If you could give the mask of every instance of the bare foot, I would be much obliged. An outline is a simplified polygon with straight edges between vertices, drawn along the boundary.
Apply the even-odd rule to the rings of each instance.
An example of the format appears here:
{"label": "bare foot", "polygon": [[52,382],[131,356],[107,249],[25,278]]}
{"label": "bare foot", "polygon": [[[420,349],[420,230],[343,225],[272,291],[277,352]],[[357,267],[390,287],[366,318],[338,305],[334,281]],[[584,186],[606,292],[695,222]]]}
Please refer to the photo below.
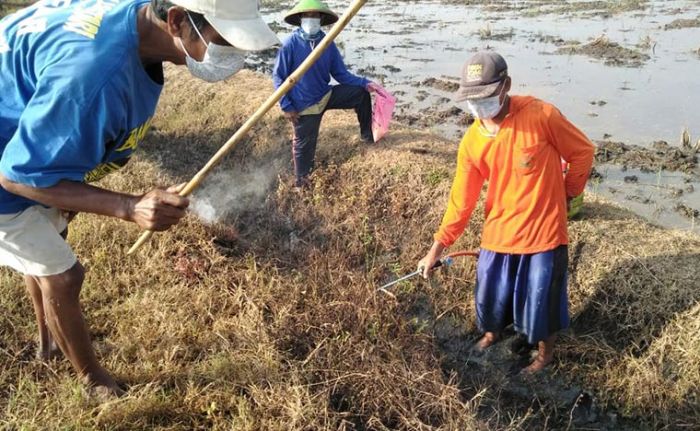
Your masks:
{"label": "bare foot", "polygon": [[530,365],[522,369],[521,374],[526,375],[533,375],[543,370],[553,361],[553,357],[546,358],[538,355],[533,361]]}
{"label": "bare foot", "polygon": [[536,357],[532,363],[521,371],[521,374],[526,375],[532,375],[541,371],[551,363],[553,359],[553,352],[556,335],[552,335],[545,340],[538,342],[538,352]]}
{"label": "bare foot", "polygon": [[498,341],[499,337],[496,333],[490,332],[486,332],[474,345],[473,349],[478,352],[483,352]]}
{"label": "bare foot", "polygon": [[36,353],[37,359],[44,361],[50,361],[54,359],[59,359],[63,357],[63,353],[62,352],[55,342],[51,341],[43,345],[40,343],[39,347]]}
{"label": "bare foot", "polygon": [[109,403],[113,402],[119,399],[123,394],[116,394],[113,390],[108,388],[104,386],[87,386],[82,389],[82,394],[91,404],[96,405],[105,405]]}
{"label": "bare foot", "polygon": [[126,393],[109,374],[106,370],[102,369],[94,373],[85,375],[84,378],[85,383],[88,388],[88,394],[102,402],[106,401],[113,398],[121,397]]}
{"label": "bare foot", "polygon": [[119,389],[122,393],[117,393],[111,388],[103,386],[90,386],[85,388],[84,395],[91,400],[99,404],[101,404],[116,400],[125,394],[124,390]]}

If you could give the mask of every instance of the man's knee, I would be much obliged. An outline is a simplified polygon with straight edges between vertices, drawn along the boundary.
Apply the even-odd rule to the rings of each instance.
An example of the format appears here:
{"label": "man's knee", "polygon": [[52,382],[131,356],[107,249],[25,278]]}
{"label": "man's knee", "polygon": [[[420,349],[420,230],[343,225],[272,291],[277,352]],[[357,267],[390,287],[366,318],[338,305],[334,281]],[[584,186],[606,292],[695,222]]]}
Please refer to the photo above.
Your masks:
{"label": "man's knee", "polygon": [[68,270],[60,274],[52,275],[53,276],[40,277],[40,285],[43,294],[49,296],[68,296],[77,298],[80,292],[85,276],[85,271],[83,266],[78,261],[76,264]]}

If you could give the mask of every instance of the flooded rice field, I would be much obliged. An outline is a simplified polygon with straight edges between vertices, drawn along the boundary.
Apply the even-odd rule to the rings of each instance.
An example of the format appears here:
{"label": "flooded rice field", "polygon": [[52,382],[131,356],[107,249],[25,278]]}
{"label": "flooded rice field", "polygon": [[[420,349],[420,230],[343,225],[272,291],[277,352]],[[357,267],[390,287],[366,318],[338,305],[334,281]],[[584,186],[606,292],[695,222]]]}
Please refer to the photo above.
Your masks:
{"label": "flooded rice field", "polygon": [[[700,1],[492,1],[393,1],[369,2],[339,38],[338,44],[350,69],[381,83],[397,96],[397,120],[405,124],[427,128],[457,141],[468,125],[463,105],[452,102],[451,93],[456,89],[461,65],[473,52],[483,49],[494,49],[506,57],[513,80],[513,94],[530,94],[553,103],[593,140],[606,147],[626,145],[626,151],[599,151],[596,173],[590,188],[663,225],[699,231],[700,189],[696,152],[700,147]],[[292,29],[281,20],[288,5],[282,4],[266,12],[266,18],[282,37]],[[349,3],[344,1],[328,1],[340,15]],[[269,71],[270,58],[257,65]],[[682,145],[682,133],[687,145]]]}

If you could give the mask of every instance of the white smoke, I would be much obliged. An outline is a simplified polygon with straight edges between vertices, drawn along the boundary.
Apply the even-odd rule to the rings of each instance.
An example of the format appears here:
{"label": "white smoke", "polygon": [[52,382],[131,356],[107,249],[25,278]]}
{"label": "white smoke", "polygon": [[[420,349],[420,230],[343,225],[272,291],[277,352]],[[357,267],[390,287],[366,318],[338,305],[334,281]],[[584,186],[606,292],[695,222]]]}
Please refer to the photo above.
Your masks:
{"label": "white smoke", "polygon": [[247,210],[262,206],[273,182],[276,178],[276,170],[271,166],[244,168],[235,167],[227,171],[223,170],[215,173],[208,177],[201,188],[195,191],[191,198],[190,210],[205,222],[210,224],[224,220],[226,217],[233,216]]}

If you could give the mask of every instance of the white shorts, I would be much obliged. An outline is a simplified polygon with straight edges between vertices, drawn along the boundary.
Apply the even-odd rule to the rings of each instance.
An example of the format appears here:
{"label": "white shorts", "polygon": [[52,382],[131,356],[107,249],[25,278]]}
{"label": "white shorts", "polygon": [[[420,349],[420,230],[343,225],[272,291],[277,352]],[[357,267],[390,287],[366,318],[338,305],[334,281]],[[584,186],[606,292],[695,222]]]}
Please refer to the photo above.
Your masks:
{"label": "white shorts", "polygon": [[26,275],[45,276],[60,274],[71,268],[77,262],[77,258],[70,247],[60,235],[66,229],[68,222],[65,216],[61,210],[36,205],[16,214],[0,214],[0,265],[11,267],[17,271]]}

